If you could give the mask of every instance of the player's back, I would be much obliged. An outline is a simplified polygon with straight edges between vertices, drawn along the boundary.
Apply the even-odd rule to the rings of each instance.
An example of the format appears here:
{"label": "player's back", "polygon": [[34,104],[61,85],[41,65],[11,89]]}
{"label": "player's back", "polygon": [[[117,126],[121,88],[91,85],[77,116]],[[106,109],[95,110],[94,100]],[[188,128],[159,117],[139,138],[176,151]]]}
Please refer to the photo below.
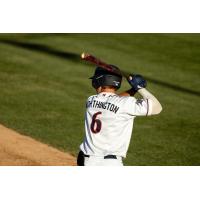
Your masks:
{"label": "player's back", "polygon": [[85,140],[81,146],[82,151],[86,154],[91,155],[95,155],[99,156],[112,154],[121,156],[125,157],[126,153],[130,140],[132,129],[134,116],[128,114],[128,110],[133,103],[131,102],[136,98],[130,97],[121,97],[115,94],[105,92],[89,97],[86,104],[85,128],[86,136]]}

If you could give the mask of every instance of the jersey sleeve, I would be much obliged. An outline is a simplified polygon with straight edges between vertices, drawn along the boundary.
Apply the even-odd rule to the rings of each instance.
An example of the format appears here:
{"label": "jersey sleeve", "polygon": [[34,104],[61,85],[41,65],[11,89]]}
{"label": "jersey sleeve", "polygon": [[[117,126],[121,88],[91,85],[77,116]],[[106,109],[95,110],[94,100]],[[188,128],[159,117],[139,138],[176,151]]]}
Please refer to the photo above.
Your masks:
{"label": "jersey sleeve", "polygon": [[147,116],[151,115],[152,111],[152,101],[149,99],[137,99],[133,97],[129,97],[126,103],[126,107],[125,107],[127,114],[135,116]]}

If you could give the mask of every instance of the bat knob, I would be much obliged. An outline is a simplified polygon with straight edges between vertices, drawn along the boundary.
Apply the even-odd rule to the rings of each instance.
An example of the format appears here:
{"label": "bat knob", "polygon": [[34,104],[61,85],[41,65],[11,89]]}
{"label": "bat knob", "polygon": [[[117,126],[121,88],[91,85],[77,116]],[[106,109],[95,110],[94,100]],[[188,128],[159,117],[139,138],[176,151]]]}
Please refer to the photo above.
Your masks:
{"label": "bat knob", "polygon": [[81,58],[84,59],[87,57],[87,54],[83,52],[81,55]]}

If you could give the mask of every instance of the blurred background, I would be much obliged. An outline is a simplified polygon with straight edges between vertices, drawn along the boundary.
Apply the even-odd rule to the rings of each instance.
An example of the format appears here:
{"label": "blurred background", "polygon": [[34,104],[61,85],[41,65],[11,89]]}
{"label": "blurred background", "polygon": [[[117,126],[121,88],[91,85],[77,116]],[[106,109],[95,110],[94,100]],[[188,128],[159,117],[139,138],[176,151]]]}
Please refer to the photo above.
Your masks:
{"label": "blurred background", "polygon": [[[124,161],[125,165],[188,165],[192,166],[200,165],[200,102],[200,34],[0,34],[0,123],[21,133],[76,156],[79,150],[79,146],[84,138],[84,118],[85,104],[87,97],[95,93],[88,78],[93,74],[95,67],[81,60],[79,55],[83,52],[88,52],[128,72],[142,74],[148,80],[148,88],[160,101],[163,107],[162,113],[158,116],[135,118],[133,133],[127,157]],[[119,92],[130,88],[125,79]]]}

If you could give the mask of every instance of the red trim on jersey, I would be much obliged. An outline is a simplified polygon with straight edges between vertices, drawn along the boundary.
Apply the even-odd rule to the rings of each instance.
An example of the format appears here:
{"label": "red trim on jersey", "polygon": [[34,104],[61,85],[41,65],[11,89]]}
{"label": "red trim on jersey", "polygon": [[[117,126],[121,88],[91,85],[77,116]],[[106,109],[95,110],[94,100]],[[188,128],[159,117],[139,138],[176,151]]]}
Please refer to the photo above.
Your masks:
{"label": "red trim on jersey", "polygon": [[147,98],[147,112],[146,116],[148,116],[149,108],[149,102]]}

